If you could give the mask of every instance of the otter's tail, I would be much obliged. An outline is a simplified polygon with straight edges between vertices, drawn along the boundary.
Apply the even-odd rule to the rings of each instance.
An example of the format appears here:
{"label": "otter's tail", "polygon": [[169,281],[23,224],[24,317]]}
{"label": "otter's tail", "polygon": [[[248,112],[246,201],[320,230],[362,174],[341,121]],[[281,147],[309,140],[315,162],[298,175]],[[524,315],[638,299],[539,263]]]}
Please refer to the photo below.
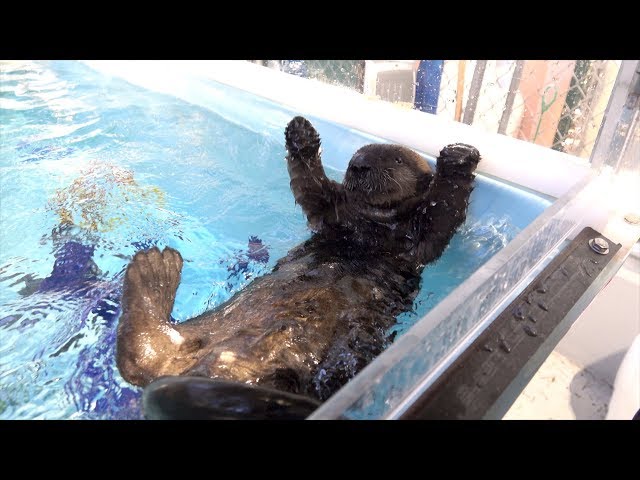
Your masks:
{"label": "otter's tail", "polygon": [[240,383],[203,377],[170,376],[160,378],[146,387],[143,396],[143,406],[146,419],[165,420],[212,420],[235,419],[256,419],[260,420],[275,419],[305,419],[321,404],[310,398],[274,389],[247,385]]}

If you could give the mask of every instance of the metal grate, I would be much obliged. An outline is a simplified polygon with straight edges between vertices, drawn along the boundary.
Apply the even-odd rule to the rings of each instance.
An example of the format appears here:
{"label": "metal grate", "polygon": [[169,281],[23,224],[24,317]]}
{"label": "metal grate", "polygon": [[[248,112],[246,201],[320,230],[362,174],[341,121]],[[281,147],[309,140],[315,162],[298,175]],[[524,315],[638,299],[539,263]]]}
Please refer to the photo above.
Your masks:
{"label": "metal grate", "polygon": [[621,62],[613,60],[530,60],[467,61],[463,60],[425,61],[305,60],[271,60],[257,62],[286,72],[352,89],[383,101],[390,101],[473,125],[488,132],[497,132],[584,158],[590,157]]}

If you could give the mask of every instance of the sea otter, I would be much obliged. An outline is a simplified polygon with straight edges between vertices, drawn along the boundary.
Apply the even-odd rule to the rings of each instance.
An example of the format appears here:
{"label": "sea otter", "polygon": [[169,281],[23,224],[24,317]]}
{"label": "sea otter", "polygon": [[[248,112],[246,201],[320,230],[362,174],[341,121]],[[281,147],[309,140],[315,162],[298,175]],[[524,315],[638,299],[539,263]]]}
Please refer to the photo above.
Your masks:
{"label": "sea otter", "polygon": [[142,399],[147,418],[304,418],[383,351],[391,340],[387,334],[399,314],[412,308],[424,266],[440,256],[465,218],[480,152],[465,143],[446,146],[438,155],[435,174],[423,158],[407,147],[389,144],[373,144],[362,147],[352,156],[342,184],[328,179],[321,163],[320,136],[308,120],[299,116],[292,119],[285,130],[290,185],[296,202],[302,207],[314,235],[278,261],[272,272],[258,278],[217,308],[180,324],[169,323],[183,262],[179,251],[169,248],[137,252],[126,270],[117,343],[117,365],[124,379],[136,385],[147,386]]}

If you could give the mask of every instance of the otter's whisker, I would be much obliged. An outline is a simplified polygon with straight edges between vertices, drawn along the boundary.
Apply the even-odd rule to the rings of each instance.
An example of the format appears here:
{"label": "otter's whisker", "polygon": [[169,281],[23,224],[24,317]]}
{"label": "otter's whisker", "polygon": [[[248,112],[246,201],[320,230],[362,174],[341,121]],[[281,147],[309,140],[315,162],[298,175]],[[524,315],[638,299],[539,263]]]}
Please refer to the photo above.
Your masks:
{"label": "otter's whisker", "polygon": [[[389,174],[386,170],[385,173],[385,177],[390,180],[396,183],[400,189],[400,193],[404,193],[404,190],[401,184],[390,175]],[[390,169],[388,170],[392,170],[394,169]]]}

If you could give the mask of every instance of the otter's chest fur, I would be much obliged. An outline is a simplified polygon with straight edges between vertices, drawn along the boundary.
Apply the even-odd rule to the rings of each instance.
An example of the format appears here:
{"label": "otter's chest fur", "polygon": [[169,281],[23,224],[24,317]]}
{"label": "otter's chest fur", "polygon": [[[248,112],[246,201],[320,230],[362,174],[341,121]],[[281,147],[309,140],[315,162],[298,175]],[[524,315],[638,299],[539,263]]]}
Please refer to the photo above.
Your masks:
{"label": "otter's chest fur", "polygon": [[411,308],[420,283],[418,274],[399,268],[397,260],[383,254],[374,254],[348,242],[338,242],[317,236],[294,249],[279,261],[271,273],[255,280],[214,312],[191,321],[200,331],[198,336],[203,339],[198,362],[186,373],[213,377],[222,377],[246,383],[254,383],[325,399],[383,350],[388,344],[388,329],[394,324],[396,315]]}

